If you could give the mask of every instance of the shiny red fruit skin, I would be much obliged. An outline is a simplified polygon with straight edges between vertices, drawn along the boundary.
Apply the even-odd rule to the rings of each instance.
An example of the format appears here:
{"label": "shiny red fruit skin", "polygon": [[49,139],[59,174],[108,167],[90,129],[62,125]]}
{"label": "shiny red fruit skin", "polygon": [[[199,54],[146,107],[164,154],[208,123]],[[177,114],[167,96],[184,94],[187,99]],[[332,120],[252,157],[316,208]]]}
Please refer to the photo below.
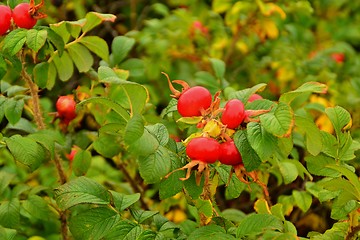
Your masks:
{"label": "shiny red fruit skin", "polygon": [[190,140],[190,141],[186,147],[186,152],[190,159],[194,160],[198,160],[202,161],[206,163],[212,163],[216,162],[219,158],[220,154],[220,143],[214,139],[213,138],[201,137],[197,137],[199,138],[194,138]]}
{"label": "shiny red fruit skin", "polygon": [[224,108],[225,109],[222,114],[221,121],[225,126],[226,124],[228,128],[233,129],[237,128],[243,121],[245,117],[245,112],[244,105],[241,100],[235,99],[230,99],[226,104]]}
{"label": "shiny red fruit skin", "polygon": [[0,36],[5,34],[9,29],[11,24],[11,17],[12,13],[10,7],[4,5],[0,5],[0,17],[1,15],[0,24]]}
{"label": "shiny red fruit skin", "polygon": [[258,94],[253,94],[249,97],[248,102],[254,102],[252,101],[263,99],[263,97]]}
{"label": "shiny red fruit skin", "polygon": [[201,116],[201,109],[205,110],[210,107],[212,101],[212,97],[210,92],[205,88],[200,86],[196,86],[191,88],[190,88],[182,93],[178,100],[177,107],[179,114],[183,117],[188,117]]}
{"label": "shiny red fruit skin", "polygon": [[334,53],[330,55],[332,56],[331,57],[335,62],[340,63],[344,62],[345,58],[345,54],[343,53]]}
{"label": "shiny red fruit skin", "polygon": [[29,11],[30,7],[29,3],[21,3],[17,5],[13,10],[12,16],[14,21],[17,26],[21,28],[30,29],[34,27],[37,22],[37,19],[33,18],[30,14]]}
{"label": "shiny red fruit skin", "polygon": [[221,144],[220,145],[220,155],[219,160],[222,164],[231,165],[235,166],[236,165],[242,164],[242,159],[241,155],[236,146],[233,140],[225,142]]}
{"label": "shiny red fruit skin", "polygon": [[56,107],[57,111],[59,117],[65,119],[66,121],[70,121],[76,117],[76,103],[72,95],[68,95],[66,96],[60,96],[57,101],[56,103]]}

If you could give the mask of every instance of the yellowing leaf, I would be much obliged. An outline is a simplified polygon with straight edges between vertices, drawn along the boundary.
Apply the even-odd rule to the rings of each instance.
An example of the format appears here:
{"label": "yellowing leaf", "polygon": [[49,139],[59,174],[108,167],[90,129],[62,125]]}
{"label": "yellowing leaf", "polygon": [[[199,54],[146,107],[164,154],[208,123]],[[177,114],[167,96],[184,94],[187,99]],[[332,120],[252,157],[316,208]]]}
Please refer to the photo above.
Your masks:
{"label": "yellowing leaf", "polygon": [[249,49],[247,45],[243,41],[239,41],[236,43],[236,47],[239,51],[240,49],[240,52],[244,54],[248,53]]}
{"label": "yellowing leaf", "polygon": [[276,39],[278,37],[279,33],[279,31],[277,27],[273,21],[271,20],[265,20],[263,23],[263,29],[265,32],[267,37],[271,39]]}
{"label": "yellowing leaf", "polygon": [[315,122],[317,126],[318,126],[320,130],[327,132],[331,134],[335,131],[334,130],[333,126],[331,122],[327,116],[326,114],[322,114],[319,118],[317,118]]}
{"label": "yellowing leaf", "polygon": [[223,125],[222,123],[214,119],[210,120],[205,126],[203,130],[203,132],[208,134],[210,136],[215,138],[219,136],[221,133],[221,132]]}
{"label": "yellowing leaf", "polygon": [[282,19],[284,19],[286,18],[286,14],[282,8],[281,8],[277,5],[273,3],[268,3],[266,4],[262,4],[260,5],[260,9],[263,15],[266,16],[271,16],[275,13],[279,14]]}
{"label": "yellowing leaf", "polygon": [[276,74],[277,78],[280,82],[287,82],[291,80],[295,77],[295,74],[293,70],[288,67],[281,67],[277,70]]}

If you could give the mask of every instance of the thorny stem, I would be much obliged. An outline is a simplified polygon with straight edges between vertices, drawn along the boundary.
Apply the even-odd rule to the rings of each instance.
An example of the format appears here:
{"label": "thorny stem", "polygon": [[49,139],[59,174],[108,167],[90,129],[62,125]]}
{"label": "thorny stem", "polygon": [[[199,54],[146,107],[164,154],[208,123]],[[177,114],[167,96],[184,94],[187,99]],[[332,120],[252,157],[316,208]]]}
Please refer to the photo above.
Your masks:
{"label": "thorny stem", "polygon": [[[28,73],[26,72],[25,61],[23,61],[22,69],[21,74],[23,78],[29,87],[32,101],[33,107],[33,112],[35,121],[37,125],[39,130],[45,129],[45,125],[43,120],[42,113],[40,106],[39,99],[38,91],[39,91],[38,87],[32,80],[32,79]],[[24,58],[24,56],[21,57]]]}
{"label": "thorny stem", "polygon": [[[25,54],[21,54],[22,66],[21,75],[29,87],[32,101],[32,109],[34,116],[34,118],[39,130],[42,130],[46,128],[46,126],[43,120],[42,113],[40,105],[39,96],[38,94],[39,90],[38,86],[33,81],[30,75],[26,72],[25,61]],[[59,178],[61,185],[67,182],[67,178],[62,167],[61,162],[59,156],[55,153],[54,159],[54,163],[59,176]],[[61,224],[61,232],[63,240],[69,240],[68,234],[67,221],[67,215],[65,211],[59,211],[60,218]]]}
{"label": "thorny stem", "polygon": [[356,236],[360,230],[360,225],[352,227],[351,227],[350,231],[348,233],[345,238],[345,240],[351,240],[356,239]]}

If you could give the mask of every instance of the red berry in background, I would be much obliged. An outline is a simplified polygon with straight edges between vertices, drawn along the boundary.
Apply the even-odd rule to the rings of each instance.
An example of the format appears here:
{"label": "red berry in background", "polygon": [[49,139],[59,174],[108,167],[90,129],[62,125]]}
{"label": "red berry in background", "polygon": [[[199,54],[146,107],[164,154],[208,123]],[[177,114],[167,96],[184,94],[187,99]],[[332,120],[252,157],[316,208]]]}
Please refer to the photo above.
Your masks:
{"label": "red berry in background", "polygon": [[333,53],[332,52],[331,57],[335,62],[339,63],[343,63],[345,59],[345,54],[343,53]]}
{"label": "red berry in background", "polygon": [[202,161],[206,163],[212,163],[216,162],[219,158],[220,154],[220,143],[214,139],[213,138],[201,137],[197,137],[199,138],[194,138],[190,140],[190,141],[186,147],[186,152],[190,159]]}
{"label": "red berry in background", "polygon": [[11,24],[11,15],[12,15],[10,7],[4,5],[0,5],[0,17],[1,15],[0,24],[0,36],[5,34],[9,29]]}
{"label": "red berry in background", "polygon": [[205,110],[210,107],[212,101],[212,97],[210,92],[205,88],[200,86],[196,86],[188,89],[181,93],[181,94],[178,100],[177,107],[179,114],[184,117],[188,117],[201,116],[201,110]]}
{"label": "red berry in background", "polygon": [[256,100],[263,99],[263,97],[258,94],[253,94],[249,97],[248,102],[252,102]]}
{"label": "red berry in background", "polygon": [[74,99],[73,95],[69,95],[65,96],[60,96],[57,101],[56,103],[56,107],[59,119],[60,118],[64,120],[62,121],[68,124],[72,119],[74,119],[76,116],[76,103]]}
{"label": "red berry in background", "polygon": [[30,4],[28,3],[20,3],[13,9],[13,13],[12,16],[14,21],[17,26],[21,28],[30,29],[34,27],[37,22],[37,19],[36,19],[31,15],[29,11],[30,9]]}
{"label": "red berry in background", "polygon": [[245,117],[245,112],[244,105],[241,100],[235,99],[230,99],[226,104],[224,108],[224,110],[222,114],[221,121],[223,124],[227,125],[228,128],[233,129],[237,128],[243,121]]}
{"label": "red berry in background", "polygon": [[233,165],[233,166],[237,165],[242,164],[242,159],[241,155],[236,146],[233,140],[225,142],[221,144],[220,145],[220,154],[219,161],[224,164],[229,165]]}
{"label": "red berry in background", "polygon": [[75,147],[74,147],[70,150],[72,151],[68,154],[66,154],[66,158],[67,157],[69,161],[72,161],[74,158],[77,152],[77,148]]}

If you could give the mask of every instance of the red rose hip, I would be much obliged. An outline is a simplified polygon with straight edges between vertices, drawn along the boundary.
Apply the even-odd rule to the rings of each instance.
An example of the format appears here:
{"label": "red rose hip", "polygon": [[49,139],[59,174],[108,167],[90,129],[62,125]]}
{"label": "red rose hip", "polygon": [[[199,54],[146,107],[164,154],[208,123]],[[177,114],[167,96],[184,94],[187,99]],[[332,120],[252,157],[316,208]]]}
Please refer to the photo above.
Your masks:
{"label": "red rose hip", "polygon": [[5,34],[9,29],[11,24],[11,17],[12,13],[10,7],[4,5],[0,5],[0,17],[1,15],[0,24],[0,36]]}
{"label": "red rose hip", "polygon": [[190,140],[190,141],[186,147],[186,152],[190,159],[202,161],[206,163],[212,163],[216,162],[219,158],[220,154],[220,143],[214,139],[213,138],[201,137],[197,137],[199,138],[194,138]]}
{"label": "red rose hip", "polygon": [[30,29],[34,27],[37,22],[37,19],[33,18],[30,13],[29,11],[30,9],[30,4],[28,3],[21,3],[17,5],[13,10],[12,16],[14,21],[17,26],[21,28]]}
{"label": "red rose hip", "polygon": [[224,164],[229,165],[233,165],[233,166],[237,165],[242,164],[242,159],[241,155],[236,146],[233,140],[225,142],[221,144],[220,145],[220,152],[219,161]]}
{"label": "red rose hip", "polygon": [[57,111],[59,117],[69,122],[76,117],[76,103],[74,99],[73,95],[69,95],[65,96],[60,96],[57,101],[56,103],[56,107]]}
{"label": "red rose hip", "polygon": [[224,110],[222,114],[221,121],[223,124],[227,125],[228,128],[233,129],[237,128],[243,121],[245,117],[245,112],[244,105],[240,100],[236,99],[230,99],[226,104],[224,108]]}
{"label": "red rose hip", "polygon": [[201,116],[201,110],[205,110],[210,107],[212,101],[212,97],[210,92],[205,88],[200,86],[197,86],[190,88],[181,93],[181,94],[178,100],[177,107],[179,114],[183,117],[188,117]]}
{"label": "red rose hip", "polygon": [[263,99],[263,97],[261,95],[257,94],[253,94],[249,97],[248,102],[254,102],[252,101]]}

